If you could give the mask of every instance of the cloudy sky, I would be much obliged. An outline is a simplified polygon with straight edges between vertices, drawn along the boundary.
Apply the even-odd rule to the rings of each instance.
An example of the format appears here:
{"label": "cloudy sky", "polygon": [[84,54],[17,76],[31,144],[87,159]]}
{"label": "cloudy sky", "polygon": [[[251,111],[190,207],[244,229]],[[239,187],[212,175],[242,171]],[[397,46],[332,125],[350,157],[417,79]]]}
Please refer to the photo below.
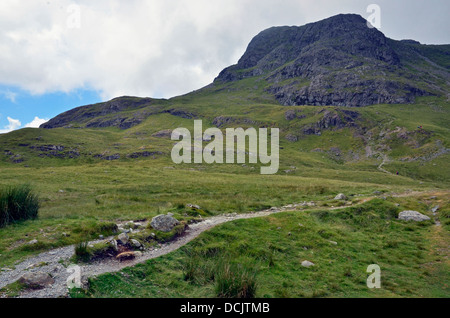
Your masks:
{"label": "cloudy sky", "polygon": [[371,15],[367,11],[369,4],[377,4],[381,9],[381,31],[393,39],[414,39],[427,44],[450,44],[450,24],[447,19],[450,12],[450,1],[446,0],[193,0],[19,0],[0,0],[0,133],[26,127],[35,127],[62,112],[77,106],[98,102],[125,95],[167,98],[186,93],[211,83],[222,69],[237,62],[253,36],[268,27],[282,25],[299,25],[320,20],[341,13],[357,13],[367,18]]}

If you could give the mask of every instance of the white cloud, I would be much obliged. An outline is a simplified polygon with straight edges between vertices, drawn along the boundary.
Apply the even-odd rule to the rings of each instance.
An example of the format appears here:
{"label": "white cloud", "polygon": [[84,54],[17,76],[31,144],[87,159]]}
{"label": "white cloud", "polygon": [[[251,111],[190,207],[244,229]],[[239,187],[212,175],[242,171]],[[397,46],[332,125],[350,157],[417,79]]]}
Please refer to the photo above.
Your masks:
{"label": "white cloud", "polygon": [[39,128],[40,126],[48,121],[48,119],[42,119],[36,116],[33,121],[25,125],[26,128]]}
{"label": "white cloud", "polygon": [[4,97],[9,100],[13,103],[17,103],[16,102],[17,93],[13,92],[9,90],[3,92]]}
{"label": "white cloud", "polygon": [[7,117],[9,124],[4,127],[4,129],[0,129],[0,134],[4,134],[12,131],[17,129],[21,127],[21,125],[22,125],[20,121],[9,117]]}
{"label": "white cloud", "polygon": [[[0,84],[15,85],[32,93],[39,94],[58,91],[69,92],[75,89],[89,88],[101,92],[104,99],[125,95],[161,97],[170,97],[197,89],[210,83],[222,69],[237,62],[252,37],[264,29],[274,25],[300,25],[343,12],[366,14],[366,7],[373,1],[349,0],[213,0],[96,0],[60,1],[44,0],[1,0],[0,5]],[[421,27],[421,32],[447,38],[448,24],[443,6],[449,6],[437,0],[430,0],[433,4],[423,4],[422,0],[400,1],[395,1],[396,10],[393,19],[383,18],[383,30],[417,30]],[[446,24],[447,28],[432,29],[425,23],[417,24],[411,17],[411,10],[415,11],[413,4],[427,6],[428,10],[417,10],[427,14],[428,20]],[[392,1],[378,0],[384,12],[389,12],[388,6],[395,6]],[[78,15],[72,4],[79,5],[80,28],[77,27]],[[389,21],[393,21],[393,28],[389,29]],[[403,15],[400,3],[406,11]]]}

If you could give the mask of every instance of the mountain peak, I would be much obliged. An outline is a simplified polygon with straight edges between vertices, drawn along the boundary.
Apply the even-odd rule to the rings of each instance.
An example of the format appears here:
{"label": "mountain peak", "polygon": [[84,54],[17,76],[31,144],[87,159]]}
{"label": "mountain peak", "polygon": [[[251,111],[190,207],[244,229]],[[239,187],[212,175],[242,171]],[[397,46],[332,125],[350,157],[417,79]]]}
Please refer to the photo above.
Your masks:
{"label": "mountain peak", "polygon": [[[273,27],[263,31],[253,38],[246,51],[237,64],[223,70],[215,80],[215,84],[232,82],[251,77],[257,77],[269,84],[267,90],[283,105],[325,105],[348,106],[364,106],[382,103],[412,103],[417,96],[435,95],[439,93],[435,85],[418,85],[423,70],[410,71],[403,63],[414,65],[419,59],[423,62],[427,59],[412,51],[407,42],[394,41],[389,39],[377,29],[368,27],[367,21],[358,14],[341,14],[324,20],[302,26],[291,26]],[[435,67],[428,64],[427,69]]]}

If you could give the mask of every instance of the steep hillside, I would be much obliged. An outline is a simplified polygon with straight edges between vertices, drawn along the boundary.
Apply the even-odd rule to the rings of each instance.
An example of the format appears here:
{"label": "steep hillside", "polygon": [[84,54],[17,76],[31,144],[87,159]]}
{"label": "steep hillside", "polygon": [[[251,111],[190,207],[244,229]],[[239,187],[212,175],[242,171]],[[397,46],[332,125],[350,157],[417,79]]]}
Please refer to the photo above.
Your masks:
{"label": "steep hillside", "polygon": [[[411,40],[395,41],[388,39],[378,30],[368,28],[364,19],[356,15],[341,15],[300,27],[277,27],[266,30],[254,38],[238,64],[225,69],[212,84],[189,94],[167,100],[131,97],[120,97],[108,102],[76,108],[54,118],[37,130],[24,129],[0,137],[0,163],[30,166],[66,165],[113,161],[151,160],[160,158],[170,164],[170,154],[173,143],[170,139],[171,130],[180,127],[192,128],[193,119],[203,119],[205,127],[277,127],[281,133],[281,163],[280,174],[293,174],[314,175],[311,168],[352,171],[364,170],[404,175],[415,180],[449,182],[448,169],[442,169],[450,151],[450,105],[447,95],[449,91],[449,46],[428,46]],[[359,106],[379,104],[365,107],[341,107],[345,105]],[[222,166],[213,168],[226,171]],[[346,176],[336,175],[338,179]]]}
{"label": "steep hillside", "polygon": [[379,30],[368,28],[366,20],[357,15],[339,15],[328,19],[300,27],[276,27],[263,31],[252,40],[243,56],[237,64],[222,71],[214,84],[237,81],[254,76],[267,83],[266,91],[274,96],[281,105],[328,105],[357,107],[384,103],[391,104],[412,103],[417,96],[445,95],[449,92],[450,77],[448,65],[450,54],[449,46],[425,46],[413,41],[396,41],[388,39]]}

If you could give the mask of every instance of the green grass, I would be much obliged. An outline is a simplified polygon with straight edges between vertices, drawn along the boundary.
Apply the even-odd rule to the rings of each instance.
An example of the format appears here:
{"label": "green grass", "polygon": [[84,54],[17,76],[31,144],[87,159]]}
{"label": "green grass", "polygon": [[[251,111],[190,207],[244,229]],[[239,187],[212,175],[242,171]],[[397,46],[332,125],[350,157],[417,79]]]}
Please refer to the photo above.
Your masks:
{"label": "green grass", "polygon": [[[159,214],[171,212],[180,220],[233,212],[242,213],[306,201],[316,201],[325,207],[343,204],[332,200],[339,193],[344,193],[353,199],[371,196],[377,190],[386,195],[411,191],[429,191],[447,193],[450,178],[448,164],[449,154],[428,157],[440,149],[450,148],[449,103],[444,99],[431,97],[420,99],[414,105],[378,105],[350,110],[359,114],[355,126],[322,129],[320,136],[303,134],[303,129],[320,121],[325,111],[341,114],[341,108],[308,106],[290,107],[279,106],[264,90],[268,84],[254,79],[212,87],[166,101],[157,101],[141,110],[152,114],[140,124],[127,130],[115,128],[93,129],[24,129],[0,136],[0,187],[16,187],[27,181],[39,198],[39,219],[15,222],[0,229],[0,267],[6,267],[37,253],[114,234],[114,224],[123,221],[150,219]],[[127,296],[176,297],[214,297],[218,295],[213,273],[220,267],[218,259],[228,259],[232,265],[255,274],[256,297],[383,296],[431,295],[423,287],[428,278],[437,282],[445,275],[445,267],[429,270],[428,277],[416,268],[412,271],[421,277],[410,284],[405,277],[409,265],[398,265],[407,249],[415,256],[420,250],[426,255],[434,250],[432,246],[424,243],[419,250],[419,239],[428,236],[430,227],[410,226],[377,216],[373,224],[355,211],[354,219],[344,220],[344,214],[331,212],[321,218],[314,214],[287,214],[271,218],[235,222],[205,233],[188,247],[145,265],[136,267],[136,281],[140,277],[146,281],[148,291],[134,290],[133,283],[116,274],[110,276],[92,290],[90,295],[100,295],[95,289],[108,290],[107,284],[120,286],[122,294]],[[158,131],[180,127],[193,128],[193,121],[165,113],[171,109],[183,110],[203,119],[204,128],[211,127],[215,118],[221,115],[230,119],[224,127],[249,126],[279,127],[281,131],[280,170],[275,176],[261,176],[259,164],[236,165],[174,165],[170,158],[173,140],[152,136]],[[366,290],[363,283],[364,269],[373,252],[383,255],[382,261],[388,276],[400,286],[379,292]],[[448,208],[442,208],[443,242],[448,242]],[[390,175],[377,170],[382,160],[380,151],[391,159],[383,168],[400,175]],[[298,266],[303,257],[321,264],[308,271]],[[142,151],[163,153],[154,157],[133,159],[130,154]],[[429,207],[398,200],[402,208],[412,207],[426,213]],[[289,110],[298,110],[304,117],[288,121],[284,114]],[[49,145],[64,146],[64,150],[53,153],[39,149]],[[100,153],[106,156],[120,154],[120,160],[108,161],[97,158]],[[365,231],[363,224],[370,228],[384,231],[385,235]],[[192,251],[197,263],[189,265],[186,258]],[[389,265],[387,251],[396,252],[393,263]],[[297,136],[298,142],[290,142],[284,138],[289,134]],[[369,239],[374,239],[375,251],[367,252],[361,248],[371,249]],[[186,209],[186,204],[198,204],[201,210]],[[325,237],[339,243],[338,247],[327,245]],[[160,242],[171,239],[163,234],[156,233]],[[371,147],[375,154],[367,157],[366,146]],[[338,260],[336,274],[329,266]],[[341,156],[336,156],[330,151],[339,148]],[[201,262],[204,275],[195,270]],[[393,228],[383,229],[384,222],[389,222]],[[32,239],[37,239],[39,244],[27,245]],[[425,134],[417,131],[417,126],[423,126]],[[304,224],[308,229],[296,228],[298,223]],[[73,158],[69,157],[72,152],[80,153]],[[413,241],[403,241],[400,234]],[[204,254],[202,244],[209,246]],[[362,224],[346,224],[347,220]],[[406,135],[398,134],[397,127]],[[111,292],[104,295],[120,296]],[[365,217],[371,213],[361,212]]]}
{"label": "green grass", "polygon": [[[261,297],[447,297],[450,293],[449,286],[448,262],[440,262],[440,256],[429,252],[434,241],[435,226],[430,222],[416,224],[399,221],[395,218],[399,209],[393,202],[377,199],[360,206],[333,211],[321,210],[306,212],[284,213],[262,218],[236,221],[222,225],[202,234],[197,240],[172,253],[114,274],[106,274],[90,280],[90,290],[73,292],[72,297],[242,297],[246,295]],[[382,289],[367,289],[368,274],[365,269],[372,264],[379,264],[382,272]],[[317,264],[309,269],[300,265],[305,259]]]}
{"label": "green grass", "polygon": [[13,223],[30,219],[35,219],[38,217],[39,205],[39,200],[37,195],[33,191],[29,185],[20,185],[16,186],[10,186],[0,190],[0,228],[12,223]]}

